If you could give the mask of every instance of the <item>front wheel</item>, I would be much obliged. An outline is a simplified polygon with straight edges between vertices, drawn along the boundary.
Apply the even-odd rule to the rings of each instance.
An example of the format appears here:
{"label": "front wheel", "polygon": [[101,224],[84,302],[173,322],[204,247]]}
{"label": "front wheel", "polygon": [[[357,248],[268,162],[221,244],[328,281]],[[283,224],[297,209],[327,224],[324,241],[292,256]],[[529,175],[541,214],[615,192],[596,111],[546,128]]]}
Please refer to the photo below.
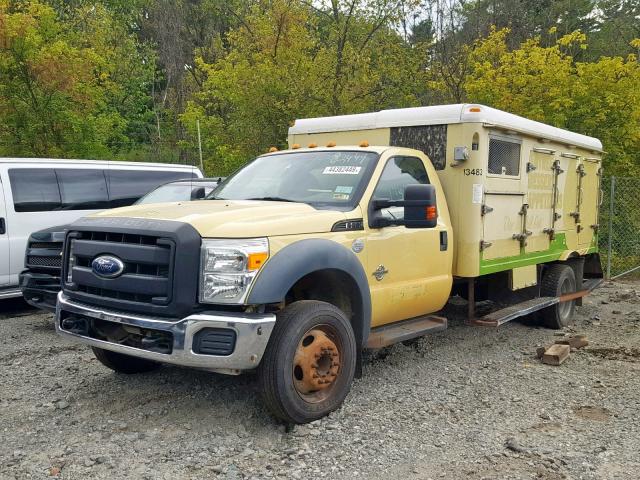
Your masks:
{"label": "front wheel", "polygon": [[288,306],[277,315],[276,323],[260,366],[259,375],[260,386],[265,403],[275,416],[289,423],[301,424],[310,422],[325,416],[340,406],[350,390],[356,368],[356,343],[353,329],[343,312],[333,305],[318,301],[298,301]]}

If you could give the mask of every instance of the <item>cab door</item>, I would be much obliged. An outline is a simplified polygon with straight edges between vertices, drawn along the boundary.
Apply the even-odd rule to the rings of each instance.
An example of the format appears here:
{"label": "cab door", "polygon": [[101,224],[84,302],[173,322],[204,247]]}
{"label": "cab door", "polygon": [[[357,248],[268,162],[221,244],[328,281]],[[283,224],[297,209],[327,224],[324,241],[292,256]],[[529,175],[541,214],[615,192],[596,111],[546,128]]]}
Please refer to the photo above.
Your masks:
{"label": "cab door", "polygon": [[10,261],[8,231],[6,208],[3,185],[3,179],[0,172],[0,287],[9,284],[10,268]]}
{"label": "cab door", "polygon": [[[452,257],[447,224],[439,219],[436,228],[421,228],[409,229],[404,226],[390,226],[379,228],[366,227],[368,256],[367,267],[372,303],[372,327],[419,316],[439,310],[449,296],[452,280],[451,267]],[[423,159],[411,156],[392,156],[386,160],[383,170],[369,201],[378,200],[404,200],[404,187],[411,184],[430,184]],[[375,213],[389,219],[402,220],[404,215],[403,208],[392,207]],[[437,198],[439,212],[447,212],[444,198]],[[374,214],[369,207],[369,218]]]}

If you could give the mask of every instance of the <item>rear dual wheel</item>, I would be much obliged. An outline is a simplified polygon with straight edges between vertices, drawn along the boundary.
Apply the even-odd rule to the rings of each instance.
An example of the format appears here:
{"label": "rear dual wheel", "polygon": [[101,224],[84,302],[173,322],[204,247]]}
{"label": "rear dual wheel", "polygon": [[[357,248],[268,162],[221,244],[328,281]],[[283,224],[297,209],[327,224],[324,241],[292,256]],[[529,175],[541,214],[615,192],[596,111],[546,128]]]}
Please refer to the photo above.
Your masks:
{"label": "rear dual wheel", "polygon": [[[541,296],[546,297],[560,297],[566,294],[577,292],[577,284],[574,271],[570,266],[561,264],[552,264],[545,269],[541,284]],[[541,317],[545,326],[554,329],[560,329],[569,325],[573,318],[575,307],[575,300],[558,303],[541,311]]]}
{"label": "rear dual wheel", "polygon": [[318,301],[298,301],[288,306],[278,314],[276,323],[260,367],[259,376],[260,386],[265,403],[275,416],[289,423],[302,424],[321,418],[340,406],[349,392],[355,371],[356,361],[356,343],[353,329],[343,312],[333,305]]}

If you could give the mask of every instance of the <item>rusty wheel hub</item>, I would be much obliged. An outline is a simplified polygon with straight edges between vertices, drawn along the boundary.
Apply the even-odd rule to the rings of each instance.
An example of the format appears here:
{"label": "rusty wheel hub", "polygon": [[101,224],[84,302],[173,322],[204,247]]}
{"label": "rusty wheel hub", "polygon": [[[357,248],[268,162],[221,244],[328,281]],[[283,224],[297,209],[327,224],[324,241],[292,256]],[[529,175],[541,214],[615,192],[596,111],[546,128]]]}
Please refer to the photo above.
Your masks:
{"label": "rusty wheel hub", "polygon": [[303,336],[295,353],[293,374],[295,387],[301,394],[311,394],[324,390],[333,385],[340,368],[340,355],[339,350],[333,340],[323,331],[319,329],[312,329]]}

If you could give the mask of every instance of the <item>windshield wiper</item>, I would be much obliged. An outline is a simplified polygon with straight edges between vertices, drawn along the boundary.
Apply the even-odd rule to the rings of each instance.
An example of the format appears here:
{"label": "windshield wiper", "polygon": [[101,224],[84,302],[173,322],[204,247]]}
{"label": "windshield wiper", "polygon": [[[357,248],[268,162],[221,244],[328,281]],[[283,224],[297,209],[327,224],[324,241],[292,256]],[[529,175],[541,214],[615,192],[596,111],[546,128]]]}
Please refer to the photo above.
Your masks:
{"label": "windshield wiper", "polygon": [[264,197],[249,198],[246,200],[265,201],[288,202],[291,202],[296,203],[296,201],[294,200],[284,198],[275,196],[266,196]]}

